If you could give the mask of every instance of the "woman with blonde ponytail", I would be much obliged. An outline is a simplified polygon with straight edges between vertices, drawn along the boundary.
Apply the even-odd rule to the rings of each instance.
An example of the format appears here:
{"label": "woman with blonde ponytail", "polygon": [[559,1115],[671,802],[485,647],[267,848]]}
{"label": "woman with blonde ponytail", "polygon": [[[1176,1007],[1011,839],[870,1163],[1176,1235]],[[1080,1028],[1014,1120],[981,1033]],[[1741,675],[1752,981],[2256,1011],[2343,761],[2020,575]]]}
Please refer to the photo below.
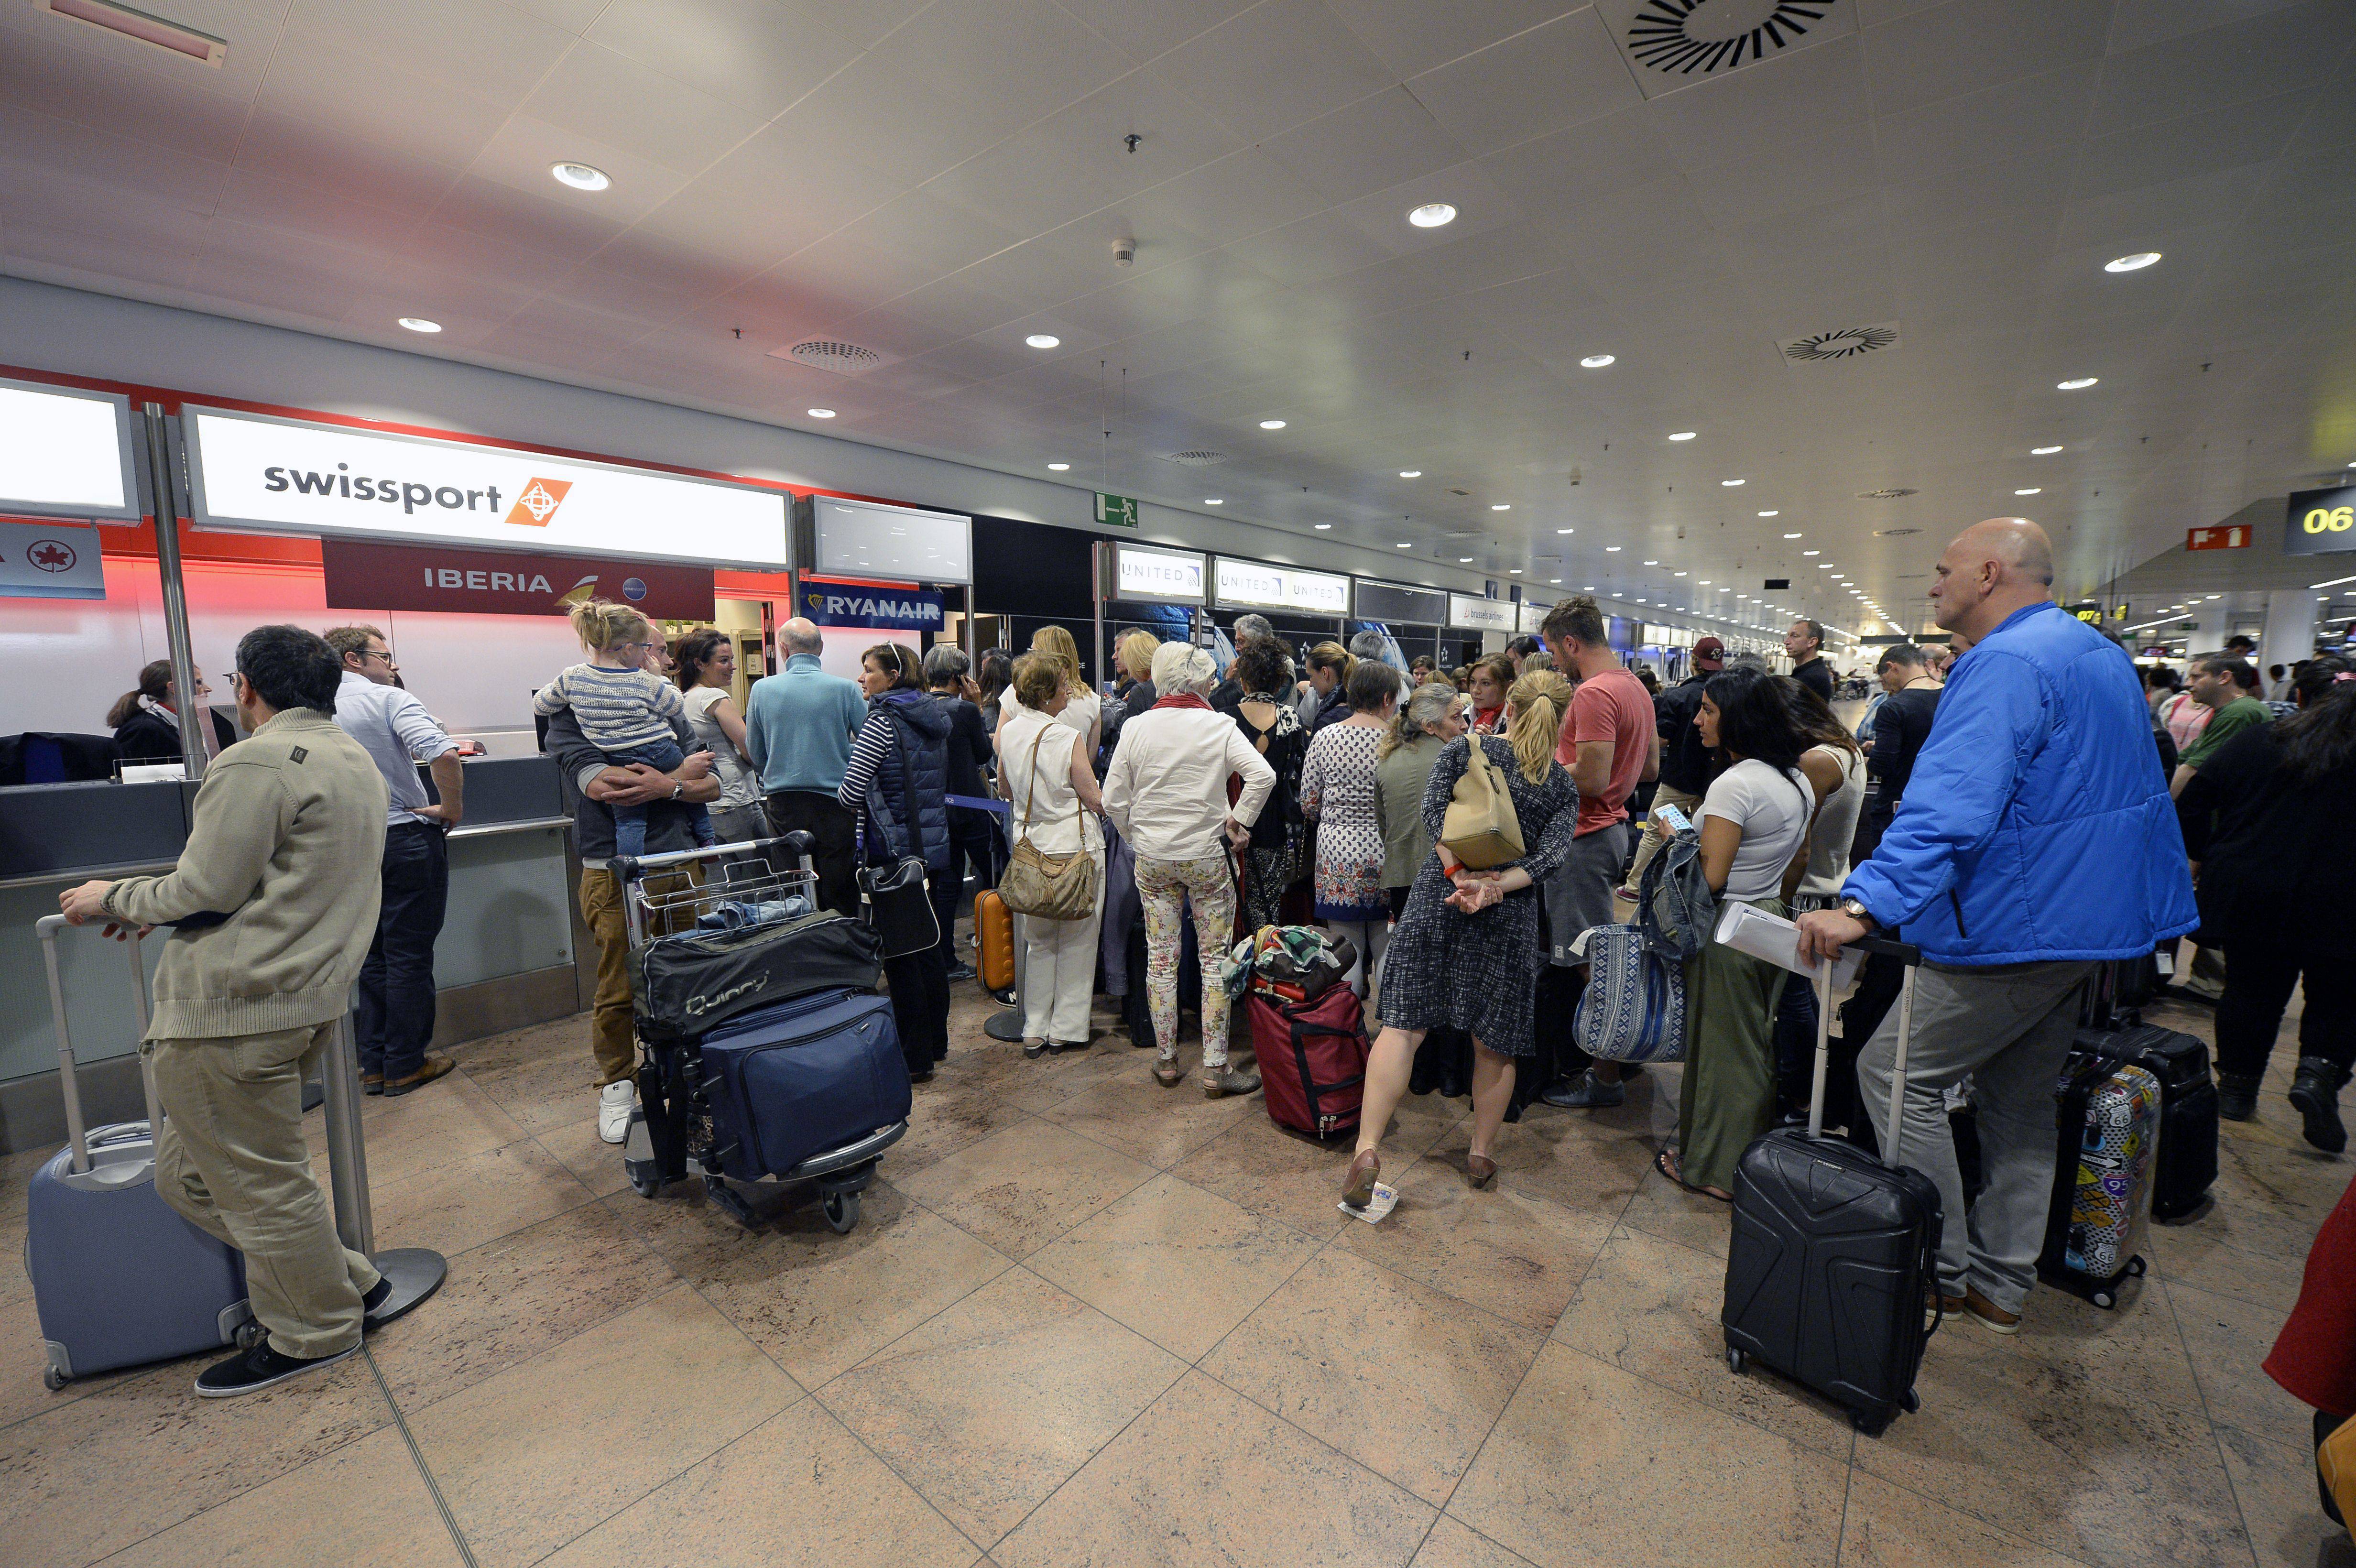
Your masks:
{"label": "woman with blonde ponytail", "polygon": [[1346,1177],[1344,1202],[1364,1208],[1380,1173],[1379,1144],[1392,1114],[1407,1091],[1417,1048],[1431,1028],[1462,1029],[1473,1038],[1473,1117],[1465,1172],[1475,1189],[1487,1188],[1498,1169],[1490,1151],[1514,1092],[1515,1059],[1535,1054],[1533,1020],[1537,983],[1547,956],[1538,943],[1540,906],[1537,887],[1570,850],[1577,816],[1578,792],[1553,752],[1570,688],[1558,673],[1528,674],[1514,683],[1504,705],[1503,734],[1459,736],[1441,749],[1424,792],[1420,815],[1436,840],[1474,744],[1511,796],[1526,848],[1520,861],[1478,872],[1460,865],[1442,845],[1435,847],[1419,870],[1389,945],[1378,1009],[1383,1027],[1367,1064],[1357,1151]]}

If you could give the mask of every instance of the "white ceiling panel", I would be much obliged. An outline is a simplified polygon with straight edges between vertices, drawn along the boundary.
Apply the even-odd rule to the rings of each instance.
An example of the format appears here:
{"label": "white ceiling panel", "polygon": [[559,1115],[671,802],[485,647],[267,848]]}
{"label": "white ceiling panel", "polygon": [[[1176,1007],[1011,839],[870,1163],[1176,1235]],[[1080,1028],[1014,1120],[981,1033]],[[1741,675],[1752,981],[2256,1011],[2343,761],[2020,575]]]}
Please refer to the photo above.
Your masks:
{"label": "white ceiling panel", "polygon": [[2255,13],[2244,5],[2243,19],[2113,55],[2104,65],[2103,79],[2084,133],[2090,137],[2104,136],[2169,118],[2216,110],[2332,80],[2346,44],[2346,8],[2331,0],[2308,0],[2308,4]]}
{"label": "white ceiling panel", "polygon": [[213,79],[224,73],[193,67],[184,70],[125,69],[92,52],[72,48],[48,29],[0,31],[0,99],[16,107],[93,125],[116,133],[226,163],[234,155],[260,74],[257,68],[231,90]]}
{"label": "white ceiling panel", "polygon": [[[506,121],[468,166],[468,173],[540,199],[553,197],[565,206],[626,225],[640,221],[665,203],[685,185],[688,176],[616,144],[531,116],[518,113]],[[552,177],[551,167],[559,161],[584,161],[604,171],[613,182],[609,188],[591,196],[562,186]]]}
{"label": "white ceiling panel", "polygon": [[1863,48],[1855,37],[1836,37],[1817,46],[1740,68],[1733,75],[1655,101],[1648,109],[1678,159],[1691,169],[1757,155],[1762,149],[1796,142],[1860,122],[1869,116]]}
{"label": "white ceiling panel", "polygon": [[1466,154],[1404,86],[1398,86],[1344,107],[1265,142],[1268,153],[1331,204],[1338,204],[1466,160]]}
{"label": "white ceiling panel", "polygon": [[[1537,136],[1642,104],[1643,99],[1629,68],[1612,43],[1604,23],[1591,7],[1583,7],[1410,79],[1407,85],[1457,142],[1476,155],[1520,144]],[[1449,7],[1418,7],[1444,15]]]}
{"label": "white ceiling panel", "polygon": [[1329,0],[1332,7],[1363,43],[1399,78],[1412,78],[1514,37],[1524,35],[1567,13],[1590,8],[1560,0],[1458,0],[1452,5],[1430,5],[1419,0]]}
{"label": "white ceiling panel", "polygon": [[[402,70],[510,103],[519,100],[573,48],[575,39],[568,31],[498,0],[402,0],[396,5],[371,0],[296,0],[286,22],[285,41],[320,37],[380,63],[397,62]],[[283,44],[271,67],[275,74],[286,54]]]}
{"label": "white ceiling panel", "polygon": [[2313,89],[2302,89],[2233,107],[2149,124],[2086,141],[2072,186],[2072,195],[2083,198],[2113,195],[2196,175],[2266,162],[2279,155],[2316,94]]}
{"label": "white ceiling panel", "polygon": [[1069,16],[1049,0],[935,0],[891,37],[885,48],[906,48],[908,66],[970,103],[987,106],[1007,117],[1010,130],[1081,101],[1133,69],[1132,57],[1089,30],[1073,27]]}
{"label": "white ceiling panel", "polygon": [[[354,199],[421,216],[437,207],[463,177],[464,163],[435,163],[402,146],[367,139],[338,124],[305,119],[266,109],[255,109],[237,150],[237,173],[291,184],[343,199]],[[281,198],[292,204],[296,198],[288,192]]]}
{"label": "white ceiling panel", "polygon": [[197,211],[210,211],[230,172],[229,165],[177,152],[89,126],[0,103],[0,183],[55,173],[84,183],[94,193],[120,189],[177,203]]}
{"label": "white ceiling panel", "polygon": [[461,235],[573,261],[584,259],[626,229],[608,210],[589,206],[543,175],[542,184],[521,189],[471,173],[462,176],[436,206],[433,214],[434,242],[458,245]]}
{"label": "white ceiling panel", "polygon": [[2114,0],[1952,0],[1873,27],[1867,33],[1868,78],[1875,113],[1889,113],[1993,88],[2013,80],[2103,57]]}
{"label": "white ceiling panel", "polygon": [[588,135],[633,155],[687,176],[700,171],[749,136],[761,123],[761,116],[677,82],[626,58],[592,43],[581,43],[566,53],[521,105],[521,112],[561,128]]}
{"label": "white ceiling panel", "polygon": [[1154,58],[1209,30],[1256,4],[1258,0],[1058,0],[1062,9],[1140,60]]}
{"label": "white ceiling panel", "polygon": [[221,66],[213,69],[105,29],[58,16],[36,0],[0,0],[0,34],[11,41],[0,53],[14,52],[16,37],[45,41],[103,62],[129,82],[155,77],[251,101],[291,6],[291,0],[174,0],[173,18],[201,32],[233,42]]}
{"label": "white ceiling panel", "polygon": [[1883,177],[1895,181],[1915,180],[2013,158],[2043,155],[2044,149],[2073,140],[2083,122],[2100,70],[2099,64],[2086,63],[2025,77],[1978,91],[1959,94],[1879,116],[1871,125],[1877,157]]}
{"label": "white ceiling panel", "polygon": [[1258,141],[1377,92],[1400,80],[1363,47],[1321,0],[1265,0],[1259,5],[1163,55],[1156,63],[1161,77],[1198,102],[1237,135]]}
{"label": "white ceiling panel", "polygon": [[767,119],[776,115],[855,58],[862,48],[806,13],[777,0],[610,0],[584,35],[587,39],[720,101]]}

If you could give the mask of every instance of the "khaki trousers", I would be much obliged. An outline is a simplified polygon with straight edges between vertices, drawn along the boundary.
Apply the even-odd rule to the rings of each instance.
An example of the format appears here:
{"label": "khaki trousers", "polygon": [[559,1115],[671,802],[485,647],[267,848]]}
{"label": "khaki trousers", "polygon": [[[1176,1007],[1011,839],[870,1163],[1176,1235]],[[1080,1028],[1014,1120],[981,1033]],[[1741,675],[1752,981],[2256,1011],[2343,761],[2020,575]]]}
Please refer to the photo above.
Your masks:
{"label": "khaki trousers", "polygon": [[[637,1068],[632,990],[628,967],[629,946],[621,884],[612,872],[601,868],[584,868],[578,891],[580,910],[597,944],[597,981],[592,1008],[591,1041],[597,1070],[596,1088],[633,1078]],[[691,866],[686,875],[661,875],[646,879],[643,886],[656,894],[702,882],[701,866]],[[649,933],[668,931],[679,922],[652,923]]]}
{"label": "khaki trousers", "polygon": [[279,1353],[305,1360],[342,1352],[359,1343],[363,1296],[382,1277],[366,1256],[341,1246],[329,1202],[315,1179],[302,1125],[302,1083],[317,1073],[332,1022],[249,1036],[152,1041],[145,1047],[166,1119],[155,1138],[155,1185],[165,1201],[198,1227],[242,1253],[251,1307]]}

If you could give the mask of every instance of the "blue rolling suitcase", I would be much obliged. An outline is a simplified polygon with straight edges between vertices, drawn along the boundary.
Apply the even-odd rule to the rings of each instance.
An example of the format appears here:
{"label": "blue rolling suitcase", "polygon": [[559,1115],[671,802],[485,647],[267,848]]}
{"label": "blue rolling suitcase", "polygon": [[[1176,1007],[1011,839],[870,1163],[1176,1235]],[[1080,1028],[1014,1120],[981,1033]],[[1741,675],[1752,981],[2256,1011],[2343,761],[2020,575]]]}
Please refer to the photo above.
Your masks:
{"label": "blue rolling suitcase", "polygon": [[[159,1115],[151,1083],[146,1086],[149,1120],[84,1130],[56,944],[62,916],[37,921],[57,1033],[69,1146],[36,1170],[28,1187],[25,1264],[33,1289],[48,1360],[43,1381],[54,1391],[73,1378],[253,1341],[260,1332],[248,1307],[241,1254],[201,1232],[167,1206],[155,1189],[152,1128]],[[137,939],[127,943],[141,1032],[146,1022],[145,978]]]}

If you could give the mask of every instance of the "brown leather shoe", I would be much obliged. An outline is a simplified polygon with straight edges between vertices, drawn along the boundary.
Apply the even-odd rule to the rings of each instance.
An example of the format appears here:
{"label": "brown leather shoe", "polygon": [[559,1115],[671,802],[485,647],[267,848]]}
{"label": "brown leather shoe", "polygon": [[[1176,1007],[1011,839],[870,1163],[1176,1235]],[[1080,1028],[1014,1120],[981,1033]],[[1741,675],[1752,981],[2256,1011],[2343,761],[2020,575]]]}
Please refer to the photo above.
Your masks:
{"label": "brown leather shoe", "polygon": [[1966,1297],[1960,1296],[1947,1296],[1939,1291],[1935,1285],[1926,1286],[1924,1297],[1924,1316],[1926,1331],[1942,1318],[1957,1318],[1964,1315],[1966,1308]]}
{"label": "brown leather shoe", "polygon": [[2017,1334],[2021,1320],[2021,1314],[2005,1310],[1986,1298],[1976,1287],[1967,1287],[1965,1303],[1968,1315],[1992,1332],[2008,1336]]}
{"label": "brown leather shoe", "polygon": [[381,1073],[364,1073],[360,1077],[361,1089],[364,1095],[380,1095],[383,1092],[383,1078]]}
{"label": "brown leather shoe", "polygon": [[455,1068],[455,1062],[449,1056],[429,1055],[416,1072],[402,1078],[384,1080],[382,1087],[383,1095],[396,1098],[422,1087],[450,1072]]}
{"label": "brown leather shoe", "polygon": [[1370,1203],[1380,1169],[1379,1155],[1376,1150],[1368,1149],[1358,1152],[1349,1168],[1342,1201],[1353,1209],[1364,1209]]}
{"label": "brown leather shoe", "polygon": [[1494,1159],[1483,1155],[1468,1153],[1466,1168],[1470,1184],[1474,1190],[1486,1189],[1494,1180],[1499,1168]]}

